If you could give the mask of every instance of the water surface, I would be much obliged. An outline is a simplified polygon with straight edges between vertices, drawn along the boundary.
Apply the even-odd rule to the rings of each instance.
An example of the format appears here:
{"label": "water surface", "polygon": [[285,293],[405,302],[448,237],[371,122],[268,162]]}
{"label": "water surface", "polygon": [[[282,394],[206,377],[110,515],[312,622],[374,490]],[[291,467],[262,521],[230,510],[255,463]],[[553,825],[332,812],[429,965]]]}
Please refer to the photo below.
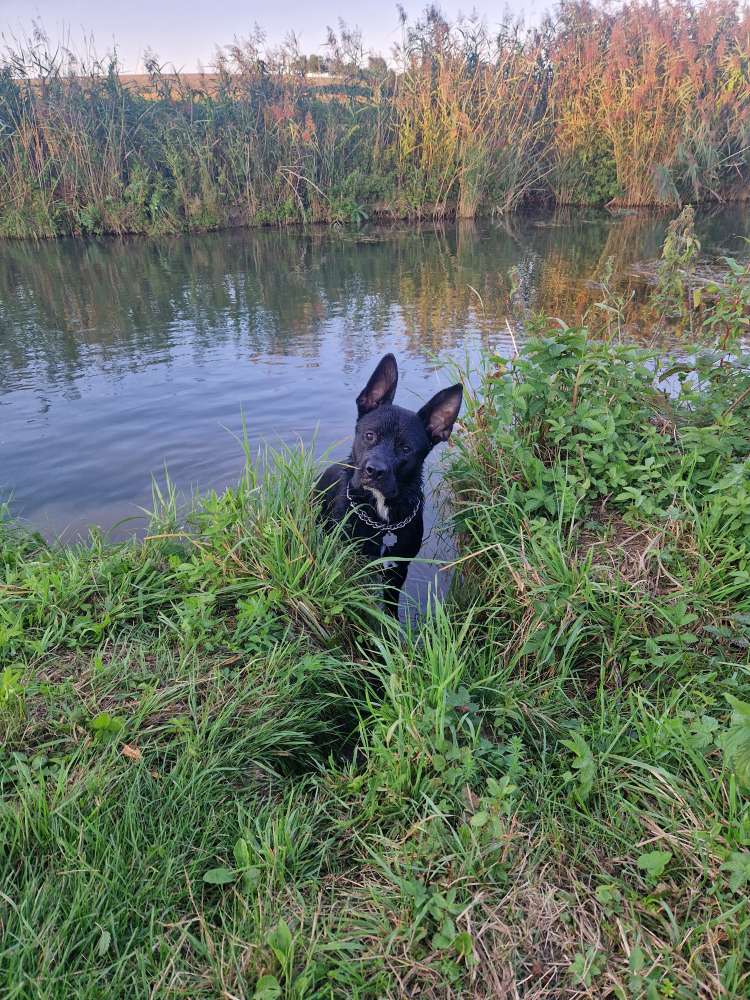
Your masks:
{"label": "water surface", "polygon": [[[151,504],[151,479],[163,480],[164,468],[183,493],[235,482],[243,460],[237,440],[244,416],[252,445],[317,441],[318,451],[335,444],[334,454],[345,455],[353,423],[355,398],[379,357],[390,349],[400,358],[401,378],[397,402],[416,406],[450,379],[439,367],[447,358],[474,354],[482,343],[508,354],[512,347],[506,324],[510,267],[518,267],[527,303],[568,318],[591,299],[591,282],[611,255],[622,269],[631,261],[657,257],[669,217],[631,216],[619,219],[582,214],[443,228],[292,232],[246,230],[187,237],[0,242],[0,496],[11,496],[14,513],[48,535],[72,537],[93,523],[108,529]],[[699,218],[699,231],[706,253],[743,255],[750,224],[748,211],[736,207]],[[117,533],[136,531],[139,522],[129,520]]]}

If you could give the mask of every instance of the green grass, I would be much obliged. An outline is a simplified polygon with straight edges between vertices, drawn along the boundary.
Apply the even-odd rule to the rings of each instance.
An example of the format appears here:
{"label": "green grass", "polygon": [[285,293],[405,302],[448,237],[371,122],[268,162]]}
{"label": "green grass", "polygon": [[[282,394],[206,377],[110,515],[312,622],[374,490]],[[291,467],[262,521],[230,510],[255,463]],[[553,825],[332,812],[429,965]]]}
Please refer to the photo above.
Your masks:
{"label": "green grass", "polygon": [[[482,621],[498,667],[480,681],[484,699],[519,750],[513,811],[534,825],[537,855],[545,842],[565,872],[579,948],[567,972],[570,983],[599,996],[609,986],[622,996],[741,996],[749,990],[747,878],[750,873],[750,423],[746,390],[750,382],[749,358],[704,355],[672,367],[638,348],[591,341],[584,330],[543,329],[514,363],[488,358],[480,396],[471,400],[450,474],[465,551],[456,590]],[[670,379],[682,382],[669,397],[663,389]]]}
{"label": "green grass", "polygon": [[202,499],[181,530],[170,498],[160,504],[149,538],[115,545],[97,536],[76,547],[48,546],[7,519],[1,522],[0,643],[0,991],[10,997],[502,997],[740,997],[748,993],[750,966],[750,418],[747,359],[699,357],[669,376],[675,392],[665,397],[658,360],[636,349],[539,324],[538,335],[512,365],[490,356],[446,467],[461,547],[451,598],[401,633],[378,611],[372,576],[340,536],[322,533],[309,500],[315,472],[306,455],[278,455],[262,483],[249,463],[237,488]]}

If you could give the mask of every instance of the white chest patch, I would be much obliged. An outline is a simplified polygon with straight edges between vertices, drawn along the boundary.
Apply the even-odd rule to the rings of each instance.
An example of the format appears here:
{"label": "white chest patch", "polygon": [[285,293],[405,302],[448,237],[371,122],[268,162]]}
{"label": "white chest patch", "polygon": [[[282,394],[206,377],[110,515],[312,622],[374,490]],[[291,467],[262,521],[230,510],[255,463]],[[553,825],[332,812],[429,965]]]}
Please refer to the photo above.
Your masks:
{"label": "white chest patch", "polygon": [[370,487],[365,487],[372,495],[375,501],[378,515],[380,519],[387,523],[389,520],[389,511],[385,501],[384,495],[379,491]]}

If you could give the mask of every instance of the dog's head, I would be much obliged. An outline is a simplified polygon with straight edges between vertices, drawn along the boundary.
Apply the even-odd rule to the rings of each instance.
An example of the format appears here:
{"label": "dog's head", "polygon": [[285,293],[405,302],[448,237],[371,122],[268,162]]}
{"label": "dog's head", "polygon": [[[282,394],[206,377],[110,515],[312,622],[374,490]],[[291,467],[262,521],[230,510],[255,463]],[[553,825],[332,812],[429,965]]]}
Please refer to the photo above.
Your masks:
{"label": "dog's head", "polygon": [[352,453],[353,474],[351,483],[355,489],[363,488],[381,494],[387,500],[396,497],[401,487],[419,476],[424,459],[435,445],[449,438],[462,403],[462,386],[458,384],[442,390],[416,412],[392,404],[398,381],[398,370],[395,356],[387,353],[379,363],[357,400],[358,417]]}

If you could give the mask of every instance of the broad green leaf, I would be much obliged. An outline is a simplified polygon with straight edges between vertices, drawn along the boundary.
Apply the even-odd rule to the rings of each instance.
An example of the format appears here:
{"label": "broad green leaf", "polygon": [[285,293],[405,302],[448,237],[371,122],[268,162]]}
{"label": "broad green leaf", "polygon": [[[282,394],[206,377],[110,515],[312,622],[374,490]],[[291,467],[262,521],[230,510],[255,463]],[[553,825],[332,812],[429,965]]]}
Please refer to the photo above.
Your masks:
{"label": "broad green leaf", "polygon": [[103,930],[100,935],[96,948],[97,957],[103,957],[109,949],[111,942],[111,934],[108,930]]}
{"label": "broad green leaf", "polygon": [[218,867],[207,870],[203,877],[203,881],[209,884],[216,885],[225,885],[235,881],[236,873],[228,868],[222,867]]}
{"label": "broad green leaf", "polygon": [[480,828],[486,825],[489,819],[489,814],[485,811],[481,811],[474,814],[471,818],[470,825],[475,828]]}
{"label": "broad green leaf", "polygon": [[257,982],[253,996],[253,1000],[274,1000],[282,995],[282,989],[276,977],[272,975],[263,975]]}
{"label": "broad green leaf", "polygon": [[250,857],[249,848],[247,842],[244,838],[239,838],[235,843],[233,851],[235,860],[239,868],[244,868],[250,866]]}
{"label": "broad green leaf", "polygon": [[268,943],[276,954],[280,961],[289,955],[292,943],[292,934],[286,922],[282,918],[276,926],[269,932],[267,939]]}
{"label": "broad green leaf", "polygon": [[637,860],[638,867],[645,871],[651,880],[656,881],[661,877],[667,865],[674,855],[669,851],[662,851],[656,850],[641,854]]}

